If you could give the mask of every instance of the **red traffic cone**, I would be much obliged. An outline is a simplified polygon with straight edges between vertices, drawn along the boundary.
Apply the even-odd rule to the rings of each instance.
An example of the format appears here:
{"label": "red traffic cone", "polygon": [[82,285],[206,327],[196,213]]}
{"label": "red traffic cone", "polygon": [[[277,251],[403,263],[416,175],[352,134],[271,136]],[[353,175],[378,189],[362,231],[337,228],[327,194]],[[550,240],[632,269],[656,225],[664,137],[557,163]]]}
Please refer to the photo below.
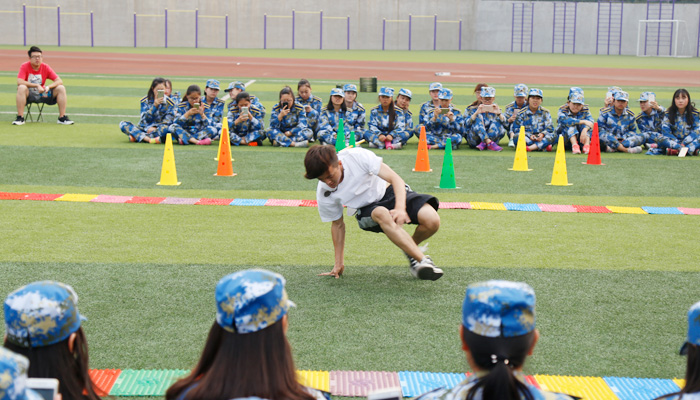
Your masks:
{"label": "red traffic cone", "polygon": [[600,146],[598,126],[597,121],[594,125],[593,129],[588,157],[586,162],[582,162],[582,164],[591,165],[606,165],[601,162]]}

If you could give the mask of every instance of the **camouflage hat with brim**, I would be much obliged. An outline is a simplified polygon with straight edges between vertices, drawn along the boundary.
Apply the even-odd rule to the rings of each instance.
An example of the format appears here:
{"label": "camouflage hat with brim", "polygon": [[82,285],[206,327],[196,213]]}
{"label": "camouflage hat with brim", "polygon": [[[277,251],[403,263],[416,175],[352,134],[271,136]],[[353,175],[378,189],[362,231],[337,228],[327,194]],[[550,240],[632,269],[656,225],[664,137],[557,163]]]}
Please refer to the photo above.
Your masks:
{"label": "camouflage hat with brim", "polygon": [[265,270],[254,269],[237,272],[226,276],[218,282],[215,293],[217,310],[216,321],[225,330],[242,334],[257,332],[270,326],[282,319],[290,307],[295,306],[293,302],[289,300],[285,288],[285,279],[279,274]]}
{"label": "camouflage hat with brim", "polygon": [[412,93],[409,89],[401,88],[398,93],[398,95],[402,95],[407,97],[410,99],[412,99]]}
{"label": "camouflage hat with brim", "polygon": [[531,88],[529,91],[528,97],[534,96],[538,97],[543,98],[543,92],[541,89],[535,88]]}
{"label": "camouflage hat with brim", "polygon": [[627,101],[629,100],[629,96],[627,92],[621,91],[619,91],[614,93],[614,100],[619,101]]}
{"label": "camouflage hat with brim", "polygon": [[496,93],[496,89],[492,87],[485,86],[481,88],[480,95],[482,97],[495,97]]}
{"label": "camouflage hat with brim", "polygon": [[582,88],[578,87],[571,87],[568,96],[569,100],[571,99],[573,95],[578,94],[579,94],[583,97],[584,96],[584,92]]}
{"label": "camouflage hat with brim", "polygon": [[528,89],[528,87],[524,84],[518,84],[514,86],[514,96],[517,97],[527,97]]}
{"label": "camouflage hat with brim", "polygon": [[389,87],[381,87],[378,95],[381,96],[393,97],[394,93],[394,89]]}
{"label": "camouflage hat with brim", "polygon": [[84,318],[77,309],[78,296],[71,286],[56,281],[42,281],[29,284],[9,294],[5,301],[4,306],[7,340],[11,343],[23,347],[40,347],[54,344],[63,341],[79,329]]}
{"label": "camouflage hat with brim", "polygon": [[463,307],[462,323],[465,329],[477,335],[488,337],[512,337],[524,335],[534,330],[535,326],[535,294],[533,289],[528,285],[524,283],[499,280],[492,280],[473,284],[467,287]]}
{"label": "camouflage hat with brim", "polygon": [[0,400],[44,400],[39,394],[26,387],[27,377],[29,362],[27,358],[4,348],[0,348]]}
{"label": "camouflage hat with brim", "polygon": [[343,88],[343,91],[346,92],[353,92],[357,93],[358,92],[357,87],[355,84],[345,84]]}
{"label": "camouflage hat with brim", "polygon": [[218,80],[214,79],[208,79],[206,83],[206,88],[212,88],[210,89],[220,90],[220,83]]}
{"label": "camouflage hat with brim", "polygon": [[345,97],[345,93],[342,89],[338,88],[332,88],[330,92],[330,96],[338,96]]}
{"label": "camouflage hat with brim", "polygon": [[442,89],[443,86],[442,85],[440,82],[434,82],[429,85],[429,91],[438,90]]}
{"label": "camouflage hat with brim", "polygon": [[644,92],[640,94],[639,102],[643,102],[648,101],[651,99],[649,98],[655,97],[655,93],[653,92]]}
{"label": "camouflage hat with brim", "polygon": [[442,88],[444,89],[441,89],[438,95],[438,98],[442,100],[450,100],[453,98],[453,94],[451,90],[446,88]]}
{"label": "camouflage hat with brim", "polygon": [[572,103],[579,104],[583,104],[585,103],[583,94],[579,93],[572,93],[569,100]]}

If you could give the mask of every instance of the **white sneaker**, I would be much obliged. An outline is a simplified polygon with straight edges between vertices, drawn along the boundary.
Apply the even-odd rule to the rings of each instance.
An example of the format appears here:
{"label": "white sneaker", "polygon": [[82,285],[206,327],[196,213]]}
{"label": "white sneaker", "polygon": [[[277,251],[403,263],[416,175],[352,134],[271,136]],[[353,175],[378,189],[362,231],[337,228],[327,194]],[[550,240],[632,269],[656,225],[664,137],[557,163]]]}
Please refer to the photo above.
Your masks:
{"label": "white sneaker", "polygon": [[628,150],[629,153],[633,153],[634,154],[643,152],[642,151],[642,147],[640,146],[636,146],[634,147],[630,147]]}
{"label": "white sneaker", "polygon": [[436,267],[430,257],[426,255],[422,261],[411,267],[411,272],[413,275],[415,277],[422,280],[432,280],[434,281],[440,278],[445,273],[440,268]]}
{"label": "white sneaker", "polygon": [[513,139],[510,139],[508,143],[508,147],[515,147],[515,144]]}
{"label": "white sneaker", "polygon": [[309,145],[307,140],[303,140],[305,141],[296,142],[294,143],[294,147],[308,147]]}
{"label": "white sneaker", "polygon": [[402,149],[402,144],[399,142],[395,143],[397,144],[392,144],[392,146],[394,150],[398,150]]}

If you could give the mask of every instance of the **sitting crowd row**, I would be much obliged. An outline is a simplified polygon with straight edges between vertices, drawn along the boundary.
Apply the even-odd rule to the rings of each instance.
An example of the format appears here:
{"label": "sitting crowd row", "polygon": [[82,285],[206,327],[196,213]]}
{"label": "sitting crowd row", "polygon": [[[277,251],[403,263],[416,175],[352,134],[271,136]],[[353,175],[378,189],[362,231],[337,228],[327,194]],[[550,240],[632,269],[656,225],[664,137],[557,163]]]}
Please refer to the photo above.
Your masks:
{"label": "sitting crowd row", "polygon": [[[207,145],[220,138],[224,114],[227,118],[231,145],[261,146],[266,138],[275,146],[290,147],[306,147],[316,139],[323,144],[335,144],[341,123],[346,143],[354,133],[356,143],[366,142],[370,148],[387,149],[400,149],[425,126],[428,148],[443,150],[449,141],[454,150],[464,142],[470,147],[480,150],[502,151],[499,142],[507,136],[509,147],[517,144],[520,129],[524,128],[527,151],[550,151],[562,135],[566,146],[575,154],[588,154],[594,120],[581,88],[571,87],[566,103],[558,109],[556,130],[549,111],[542,106],[544,94],[542,90],[519,84],[514,87],[514,100],[502,109],[495,101],[496,89],[480,83],[475,90],[476,100],[462,112],[452,103],[453,92],[438,82],[431,83],[428,89],[431,99],[420,106],[418,125],[414,126],[410,105],[413,94],[410,90],[401,88],[395,96],[394,88],[380,87],[378,99],[379,103],[369,111],[369,120],[365,126],[366,110],[357,100],[357,85],[349,84],[331,90],[328,103],[324,106],[322,100],[312,94],[310,81],[303,79],[297,85],[298,96],[288,85],[280,91],[278,103],[272,108],[268,130],[263,122],[267,111],[258,98],[247,92],[243,82],[232,82],[225,91],[231,99],[225,113],[225,101],[219,98],[220,82],[213,79],[208,80],[203,95],[198,85],[189,86],[182,99],[172,92],[172,85],[168,79],[155,78],[141,104],[141,118],[137,126],[125,120],[120,123],[121,130],[134,142],[162,143],[169,132],[182,144]],[[618,87],[610,87],[597,120],[601,150],[612,152],[641,153],[646,146],[650,155],[679,153],[685,147],[688,154],[697,155],[700,148],[700,113],[696,110],[686,89],[677,89],[668,110],[657,103],[654,92],[643,92],[639,99],[641,112],[636,116],[628,107],[629,94]]]}
{"label": "sitting crowd row", "polygon": [[[200,359],[191,372],[174,383],[167,391],[165,398],[169,400],[223,400],[227,399],[314,400],[330,400],[330,394],[299,384],[290,345],[286,336],[289,325],[288,310],[295,305],[288,297],[285,287],[285,279],[277,273],[259,269],[249,269],[229,274],[220,280],[215,288],[216,317],[204,345]],[[40,281],[21,287],[8,295],[3,306],[6,328],[4,348],[0,348],[0,400],[42,399],[35,392],[25,387],[26,377],[58,379],[60,393],[53,400],[99,400],[99,389],[90,377],[87,339],[82,324],[84,318],[77,309],[78,296],[71,286],[56,281]],[[540,335],[536,327],[534,290],[527,283],[491,280],[468,285],[463,302],[459,337],[466,359],[473,374],[453,388],[437,388],[420,396],[415,400],[474,400],[489,399],[518,400],[570,400],[578,397],[545,391],[526,380],[522,371],[526,358],[531,355]],[[685,387],[679,392],[668,394],[657,399],[697,399],[700,393],[700,307],[700,301],[688,310],[688,335],[679,353],[688,356]]]}

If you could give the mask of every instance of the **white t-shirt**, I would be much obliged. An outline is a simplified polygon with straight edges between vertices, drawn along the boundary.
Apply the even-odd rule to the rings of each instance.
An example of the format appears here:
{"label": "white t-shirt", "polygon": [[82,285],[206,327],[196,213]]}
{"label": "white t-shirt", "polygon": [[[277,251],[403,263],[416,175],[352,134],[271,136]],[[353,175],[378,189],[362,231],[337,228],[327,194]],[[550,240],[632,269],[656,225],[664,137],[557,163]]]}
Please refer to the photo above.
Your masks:
{"label": "white t-shirt", "polygon": [[347,206],[349,215],[354,214],[355,210],[379,200],[384,196],[388,183],[378,176],[383,160],[369,150],[356,147],[342,150],[338,154],[338,159],[342,162],[343,174],[343,179],[334,190],[322,181],[318,181],[317,192],[317,201],[320,217],[323,222],[330,222],[340,219],[343,214],[343,205]]}

